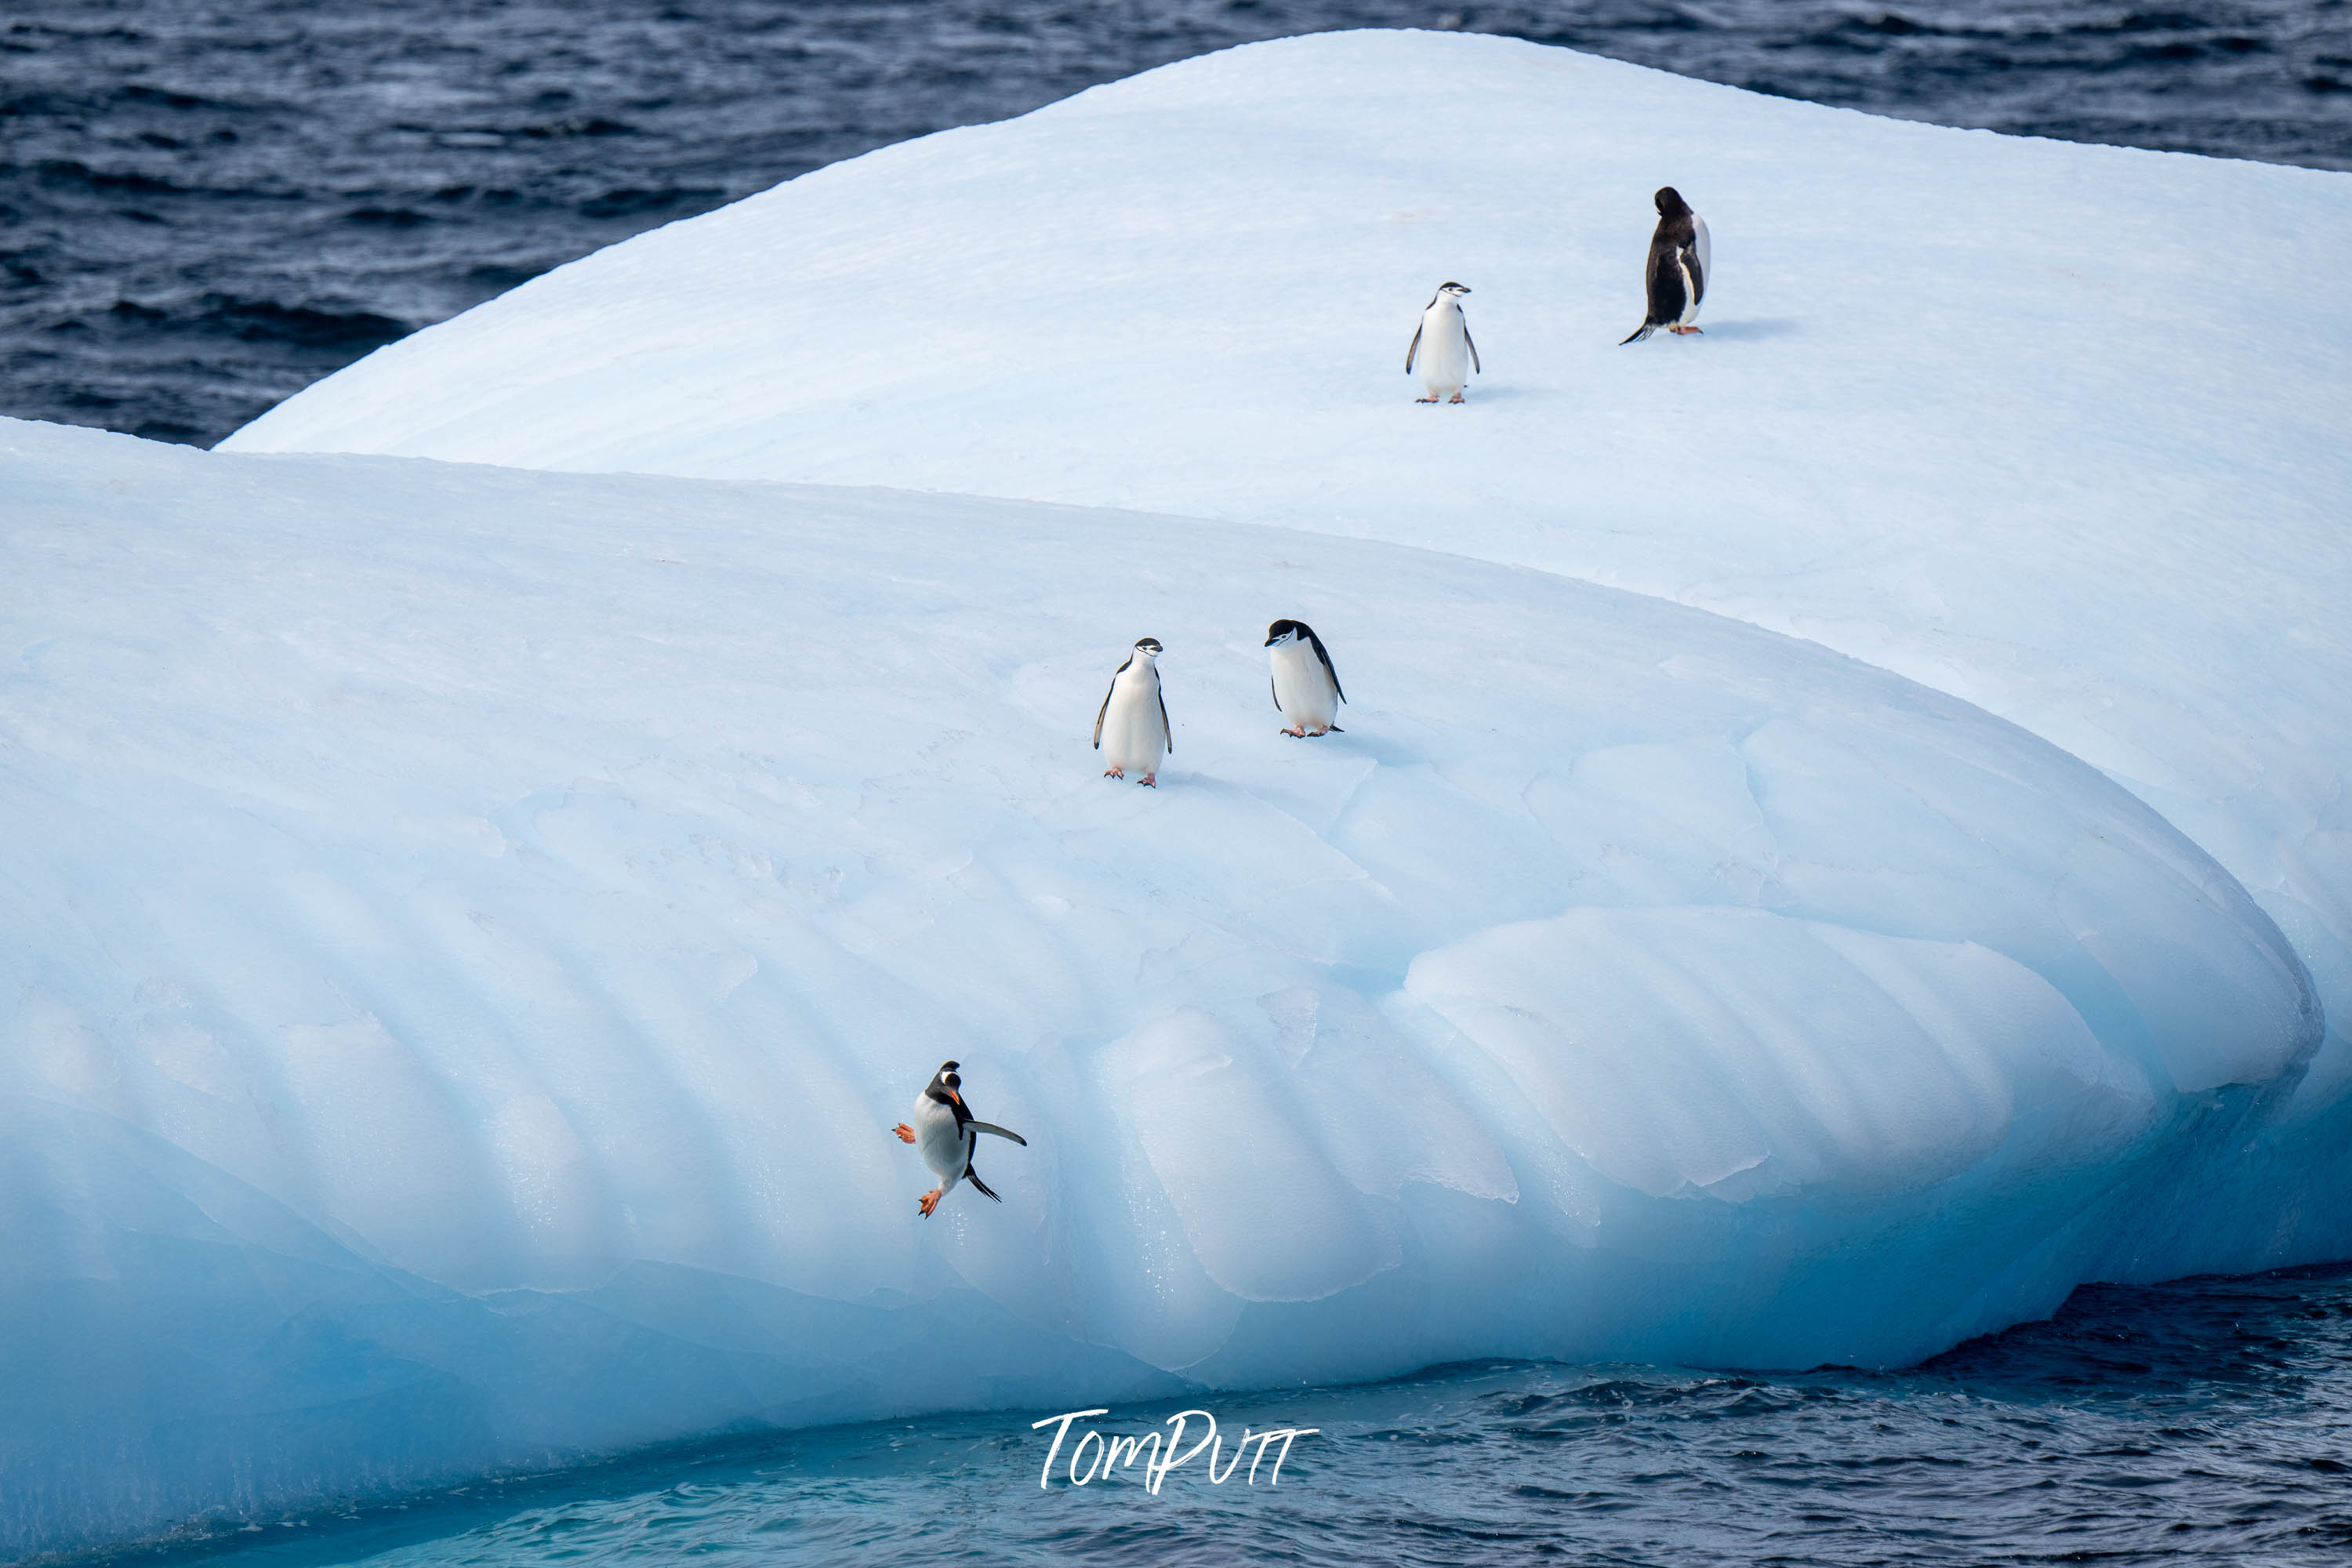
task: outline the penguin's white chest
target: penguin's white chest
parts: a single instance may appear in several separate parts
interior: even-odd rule
[[[1463,389],[1469,373],[1468,340],[1465,318],[1458,303],[1448,298],[1430,307],[1424,313],[1417,368],[1426,389],[1433,395],[1447,396]]]
[[[919,1097],[913,1119],[919,1150],[928,1168],[943,1178],[960,1176],[968,1164],[974,1135],[959,1130],[952,1108],[925,1094]]]
[[[1116,675],[1104,715],[1101,750],[1108,766],[1155,774],[1168,746],[1157,668],[1139,660]]]
[[[1688,325],[1698,316],[1705,289],[1711,280],[1712,268],[1710,235],[1705,221],[1693,213],[1695,241],[1691,248],[1697,266],[1697,275],[1694,276],[1687,258],[1684,265],[1685,300],[1676,325]]]
[[[1275,700],[1290,726],[1313,730],[1328,728],[1336,720],[1338,700],[1337,688],[1310,645],[1302,641],[1278,646],[1270,652]]]

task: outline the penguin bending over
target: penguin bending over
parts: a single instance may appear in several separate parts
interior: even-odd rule
[[[1408,351],[1405,372],[1412,374],[1418,362],[1427,395],[1415,401],[1433,405],[1444,396],[1453,404],[1465,403],[1464,387],[1472,370],[1483,372],[1459,300],[1472,290],[1454,280],[1442,283],[1424,311]]]
[[[1672,186],[1659,188],[1653,200],[1660,215],[1648,254],[1645,275],[1647,306],[1644,322],[1622,344],[1648,338],[1660,326],[1678,335],[1700,333],[1700,329],[1692,324],[1703,300],[1711,268],[1709,234],[1706,224]]]
[[[1093,748],[1105,752],[1105,777],[1122,778],[1129,768],[1141,770],[1140,784],[1155,786],[1157,769],[1163,755],[1172,754],[1172,737],[1155,663],[1163,647],[1155,637],[1139,638],[1129,658],[1115,672],[1096,721]]]
[[[1290,722],[1282,732],[1294,738],[1316,737],[1340,731],[1335,721],[1337,705],[1346,700],[1328,653],[1310,626],[1294,619],[1280,619],[1270,624],[1265,647],[1270,649],[1272,691],[1277,710]]]
[[[973,1120],[960,1093],[959,1062],[950,1060],[944,1063],[916,1101],[915,1126],[900,1123],[891,1130],[902,1142],[918,1145],[927,1165],[942,1178],[940,1185],[919,1198],[919,1212],[928,1218],[960,1179],[969,1182],[982,1195],[1001,1203],[1002,1199],[981,1180],[971,1163],[977,1135],[984,1131],[1026,1147],[1025,1139],[998,1125]]]

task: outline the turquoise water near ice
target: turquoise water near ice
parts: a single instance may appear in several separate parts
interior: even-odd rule
[[[780,1434],[659,1452],[564,1476],[494,1482],[362,1513],[314,1514],[100,1560],[124,1563],[452,1565],[953,1563],[1659,1564],[2049,1563],[2331,1564],[2352,1562],[2352,1266],[2079,1291],[2054,1320],[1976,1341],[1912,1370],[1747,1374],[1669,1368],[1480,1362],[1368,1387],[1301,1389],[1126,1407],[1071,1428],[1139,1436],[1188,1405],[1210,1409],[1224,1435],[1269,1426],[1320,1428],[1296,1440],[1276,1485],[1269,1467],[1213,1485],[1202,1458],[1171,1472],[1155,1496],[1136,1469],[1074,1489],[1065,1462],[1040,1489],[1054,1411],[962,1415]]]

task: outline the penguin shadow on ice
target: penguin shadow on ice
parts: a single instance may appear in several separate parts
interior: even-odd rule
[[[1126,661],[1115,671],[1095,723],[1093,748],[1105,753],[1104,777],[1123,778],[1130,768],[1140,772],[1139,784],[1155,787],[1157,772],[1162,758],[1172,753],[1172,738],[1156,664],[1163,646],[1152,637],[1139,638]]]
[[[1409,346],[1404,370],[1411,376],[1418,367],[1426,394],[1416,402],[1434,405],[1443,399],[1455,405],[1464,404],[1467,377],[1474,372],[1484,373],[1459,300],[1472,290],[1463,284],[1451,280],[1442,283],[1424,310]]]
[[[941,1178],[939,1185],[918,1198],[921,1215],[931,1216],[948,1193],[961,1180],[992,1201],[1003,1202],[982,1181],[971,1162],[979,1134],[988,1133],[1026,1147],[1026,1139],[1003,1127],[973,1118],[961,1093],[960,1062],[950,1060],[944,1062],[917,1099],[912,1125],[903,1121],[889,1130],[904,1142],[917,1146],[926,1164]]]
[[[1654,192],[1654,202],[1660,217],[1653,235],[1644,269],[1646,309],[1644,320],[1619,346],[1647,339],[1661,327],[1676,335],[1698,335],[1702,330],[1692,324],[1699,310],[1711,274],[1711,243],[1706,225],[1673,186],[1664,186]]]

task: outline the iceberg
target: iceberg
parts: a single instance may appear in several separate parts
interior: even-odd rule
[[[2055,1307],[2078,1282],[2254,1268],[2352,1254],[2352,1057],[2332,1022],[2352,974],[2342,554],[2327,511],[2352,459],[2321,435],[2347,383],[2346,314],[2267,280],[2352,238],[2346,177],[1949,132],[1777,101],[1509,41],[1378,33],[1256,45],[851,162],[567,267],[310,388],[212,453],[2,421],[0,778],[9,831],[0,1047],[0,1554],[62,1550],[731,1429],[1380,1376],[1479,1354],[1752,1365],[1899,1364]],[[1700,341],[1622,349],[1660,163],[1714,226],[1720,271]],[[1176,747],[1156,792],[1100,779],[1086,734],[1111,668],[1139,635],[1158,636]],[[1024,1132],[927,1222],[928,1171],[886,1131],[949,1056],[980,1114]],[[1488,370],[1464,409],[1416,407],[1396,370],[1420,299],[1461,275]],[[1323,741],[1285,739],[1267,694],[1264,626],[1294,615],[1318,626],[1356,703]],[[2243,319],[2275,307],[2301,335],[2249,342]]]

